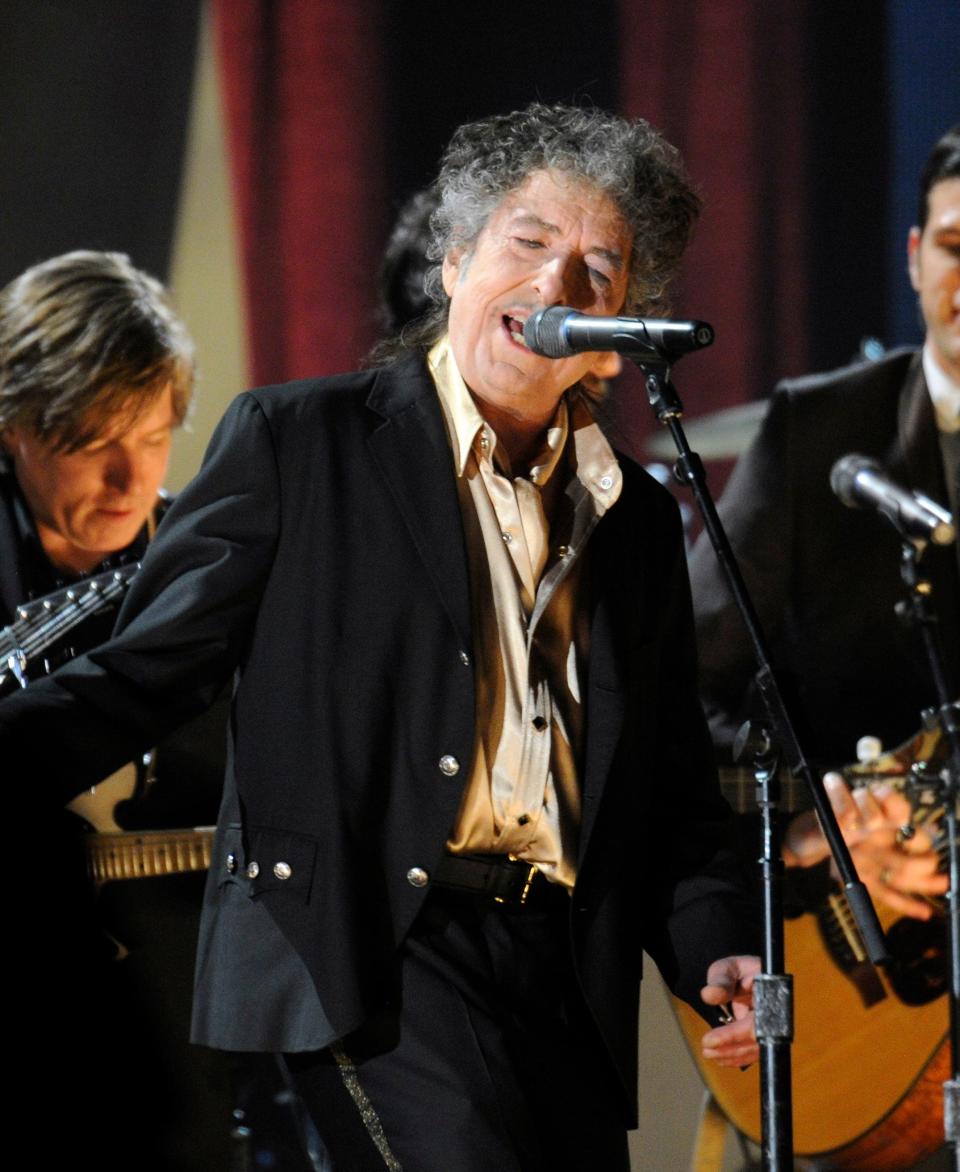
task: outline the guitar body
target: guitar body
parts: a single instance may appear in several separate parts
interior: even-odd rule
[[[835,965],[825,951],[816,918],[808,914],[786,924],[786,969],[794,975],[795,1040],[791,1048],[794,1152],[805,1157],[830,1157],[830,1166],[879,1172],[901,1169],[938,1148],[943,1142],[942,1080],[947,1077],[947,999],[945,994],[924,1005],[906,1005],[883,979],[886,996],[867,1007],[852,980]],[[732,1125],[759,1144],[761,1137],[759,1067],[743,1072],[705,1063],[700,1054],[700,1040],[708,1027],[688,1005],[673,999],[679,1023],[707,1087]]]
[[[116,818],[117,808],[120,803],[135,798],[141,790],[141,780],[135,763],[127,763],[101,782],[80,794],[67,804],[67,809],[81,818],[99,833],[121,832],[122,828]]]
[[[882,974],[869,964],[845,896],[834,892],[815,911],[785,922],[785,967],[794,979],[794,1039],[791,1049],[794,1153],[817,1160],[817,1167],[886,1172],[905,1168],[938,1149],[944,1141],[943,1083],[948,1076],[948,968],[943,915],[924,921],[904,917],[885,906],[876,906],[892,959]],[[924,827],[943,859],[946,847],[938,778],[946,747],[938,729],[924,729],[898,748],[843,770],[851,786],[895,785],[909,797],[913,827]],[[701,1058],[700,1040],[707,1027],[690,1006],[673,999],[680,1026],[703,1079],[723,1114],[737,1130],[759,1144],[761,1137],[759,1068],[744,1072],[717,1067]],[[734,807],[744,810],[748,785],[744,771],[728,771],[722,781]]]

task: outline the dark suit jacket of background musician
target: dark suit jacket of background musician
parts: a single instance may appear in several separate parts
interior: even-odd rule
[[[850,451],[876,458],[894,480],[949,506],[938,436],[919,352],[901,349],[879,360],[780,384],[758,437],[737,466],[718,507],[769,641],[773,664],[785,686],[805,751],[821,768],[852,762],[858,737],[873,733],[890,749],[918,731],[921,709],[936,702],[935,692],[919,638],[895,617],[894,606],[906,593],[900,577],[900,538],[880,516],[845,507],[833,494],[828,481],[834,461]],[[746,711],[754,711],[750,649],[709,546],[702,538],[692,554],[691,567],[701,664],[701,689],[714,738],[728,747]],[[928,547],[919,566],[932,584],[952,694],[957,694],[960,651],[960,582],[956,546]]]

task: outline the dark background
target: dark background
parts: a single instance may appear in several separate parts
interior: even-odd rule
[[[681,148],[705,201],[704,216],[681,281],[676,311],[713,321],[718,341],[712,352],[689,360],[678,381],[692,414],[762,396],[780,376],[845,363],[868,334],[892,344],[918,341],[917,313],[904,273],[903,242],[914,213],[916,174],[929,146],[960,114],[956,45],[960,42],[960,7],[952,0],[906,0],[850,5],[821,0],[777,0],[762,5],[721,0],[569,0],[456,5],[434,0],[212,0],[209,10],[198,0],[7,0],[0,10],[0,285],[35,260],[78,246],[121,249],[162,278],[169,274],[200,25],[209,16],[219,57],[247,302],[252,380],[263,381],[353,367],[376,334],[374,271],[391,219],[404,197],[430,180],[450,130],[464,120],[542,100],[586,101],[648,118]]]

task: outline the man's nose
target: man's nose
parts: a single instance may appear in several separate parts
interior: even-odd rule
[[[118,445],[110,450],[108,459],[105,469],[105,479],[108,485],[114,490],[125,493],[132,493],[136,489],[141,473],[136,455]]]
[[[567,256],[554,256],[545,262],[538,272],[534,282],[537,293],[543,306],[565,305],[574,308],[583,308],[589,303],[590,285],[585,266],[575,258]]]

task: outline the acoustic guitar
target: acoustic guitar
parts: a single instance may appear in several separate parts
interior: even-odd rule
[[[815,912],[786,922],[786,970],[794,975],[795,1040],[791,1048],[794,1148],[796,1155],[818,1160],[817,1167],[895,1172],[936,1150],[943,1142],[942,1082],[948,1077],[948,969],[942,901],[931,921],[920,921],[877,907],[894,961],[881,973],[870,964],[844,895],[836,891]],[[843,770],[851,785],[894,784],[910,798],[914,827],[925,826],[945,860],[946,846],[938,775],[947,754],[938,732],[921,732],[900,748],[865,764]],[[759,1076],[756,1066],[745,1072],[717,1067],[701,1058],[700,1041],[706,1025],[689,1006],[674,999],[675,1011],[700,1074],[727,1120],[742,1134],[759,1143],[761,1138]]]

